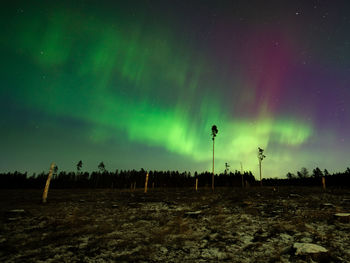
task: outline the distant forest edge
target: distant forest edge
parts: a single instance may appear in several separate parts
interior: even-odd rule
[[[147,172],[143,169],[138,171],[134,170],[123,170],[112,172],[107,171],[101,162],[99,166],[99,171],[95,171],[90,173],[81,171],[81,165],[78,163],[76,172],[69,172],[61,171],[58,173],[57,165],[53,173],[50,188],[113,188],[120,189],[143,188],[145,183],[145,176]],[[261,180],[264,186],[285,186],[289,185],[302,186],[322,186],[322,177],[324,177],[326,182],[326,186],[350,187],[350,168],[346,168],[345,172],[340,172],[331,174],[326,170],[322,171],[318,168],[313,169],[311,175],[306,168],[303,168],[295,174],[287,173],[286,178],[269,178]],[[195,183],[195,178],[198,178],[198,187],[209,187],[211,183],[211,179],[212,173],[208,172],[199,173],[195,172],[193,175],[189,172],[167,171],[148,171],[149,177],[148,188],[173,187],[194,187]],[[0,189],[23,188],[43,188],[49,173],[45,172],[28,176],[27,172],[23,173],[15,171],[16,172],[0,173]],[[226,172],[215,175],[215,187],[241,187],[256,186],[260,184],[250,171],[245,171],[242,177],[242,173],[238,171],[232,172],[224,171]]]

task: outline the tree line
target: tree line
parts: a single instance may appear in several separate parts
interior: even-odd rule
[[[57,165],[54,169],[50,187],[58,189],[61,188],[114,188],[119,189],[142,188],[144,187],[146,171],[144,169],[138,170],[117,170],[113,172],[107,170],[103,162],[99,163],[98,170],[90,173],[82,171],[83,162],[79,161],[77,165],[77,170],[69,172],[63,171],[59,171]],[[290,172],[286,174],[286,178],[266,178],[262,179],[262,185],[267,186],[285,186],[289,185],[302,186],[320,186],[322,177],[325,178],[327,186],[350,186],[350,167],[343,172],[339,172],[330,174],[327,169],[323,170],[317,167],[310,172],[305,167],[295,173]],[[198,178],[198,187],[210,187],[212,183],[212,172],[196,173],[172,171],[149,171],[149,188],[178,187],[194,187],[196,178]],[[30,175],[26,172],[23,173],[16,171],[14,172],[0,173],[0,188],[43,188],[49,173],[45,172]],[[261,183],[255,180],[254,175],[249,171],[241,173],[240,171],[229,172],[227,164],[224,172],[219,174],[215,174],[215,186],[220,187],[230,187],[256,186]]]
[[[262,181],[264,185],[273,186],[293,185],[296,186],[320,186],[322,183],[322,179],[323,177],[327,186],[350,187],[350,170],[349,166],[344,172],[338,172],[330,174],[327,169],[322,170],[318,167],[314,168],[310,174],[309,170],[304,167],[295,173],[288,172],[286,175],[286,178],[273,178],[263,179]]]
[[[77,171],[73,172],[59,171],[57,166],[55,167],[51,181],[50,188],[114,188],[118,189],[139,188],[144,187],[146,172],[144,169],[138,170],[117,170],[113,172],[108,171],[102,161],[98,166],[98,171],[88,172],[82,172],[82,160],[77,163]],[[209,187],[211,183],[211,178],[212,174],[210,172],[194,173],[193,175],[189,172],[167,171],[149,171],[149,180],[148,182],[149,188],[172,187],[193,187],[195,183],[195,179],[198,178],[198,187]],[[43,172],[39,174],[35,174],[30,175],[26,172],[23,173],[17,171],[6,173],[0,173],[0,188],[43,188],[48,176],[48,172]],[[250,171],[242,173],[238,171],[232,172],[225,171],[224,173],[215,175],[215,185],[219,187],[227,186],[225,187],[242,186],[242,181],[247,185],[255,185],[255,179],[253,175]]]

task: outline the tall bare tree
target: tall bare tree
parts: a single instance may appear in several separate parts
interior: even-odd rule
[[[261,165],[262,161],[266,156],[263,154],[264,150],[262,148],[258,147],[258,154],[259,164],[260,180],[260,186],[262,186],[262,178]]]
[[[215,138],[218,132],[217,126],[215,125],[213,125],[212,128],[212,132],[211,136],[212,134],[213,146],[213,164],[212,179],[212,189],[214,192],[214,150]]]

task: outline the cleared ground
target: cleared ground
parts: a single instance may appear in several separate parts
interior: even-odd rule
[[[350,222],[346,219],[341,221],[333,215],[340,212],[350,212],[350,189],[330,189],[323,191],[319,188],[288,187],[278,188],[262,187],[246,188],[219,188],[213,193],[208,189],[199,189],[198,193],[191,189],[150,189],[146,195],[141,189],[135,191],[125,190],[50,190],[47,204],[40,204],[42,191],[36,190],[0,190],[0,262],[197,262],[350,262]],[[297,253],[294,243],[312,243],[324,247],[329,252],[317,253]]]

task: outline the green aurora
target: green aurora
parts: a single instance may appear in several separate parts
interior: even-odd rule
[[[270,107],[271,97],[268,91],[262,99],[257,98],[258,90],[237,71],[231,76],[232,82],[228,84],[204,48],[196,48],[195,38],[178,37],[177,29],[156,23],[147,24],[147,15],[132,19],[123,15],[103,16],[99,11],[86,13],[71,8],[52,8],[43,13],[27,7],[26,12],[18,14],[9,21],[8,37],[1,40],[2,56],[6,56],[7,75],[3,94],[22,111],[34,113],[23,124],[45,130],[34,135],[28,134],[18,141],[33,140],[38,142],[37,149],[50,148],[47,142],[56,138],[46,128],[48,123],[65,136],[75,136],[68,145],[59,143],[45,154],[45,158],[29,164],[14,158],[8,168],[15,169],[15,164],[26,170],[38,170],[47,168],[49,160],[56,161],[60,168],[75,169],[73,164],[82,159],[86,169],[96,169],[97,163],[103,159],[109,169],[126,169],[139,168],[152,169],[205,170],[211,170],[212,144],[210,135],[211,125],[216,124],[219,130],[215,143],[216,172],[222,172],[225,161],[238,170],[240,161],[248,169],[257,172],[257,146],[267,149],[263,167],[268,177],[283,176],[287,171],[300,168],[304,164],[300,162],[305,156],[296,157],[294,153],[309,141],[315,133],[314,123],[296,114],[280,114]],[[160,150],[172,163],[157,165],[157,155],[151,152]],[[238,89],[233,95],[225,89],[234,82],[230,89]],[[79,123],[72,127],[62,120]],[[123,164],[121,156],[130,160]],[[108,145],[103,156],[103,145]],[[144,150],[136,150],[140,144]],[[5,143],[5,150],[11,146]],[[142,154],[148,155],[143,161]],[[67,163],[72,156],[76,158]],[[129,145],[132,150],[126,151]],[[64,152],[75,152],[72,155]]]

